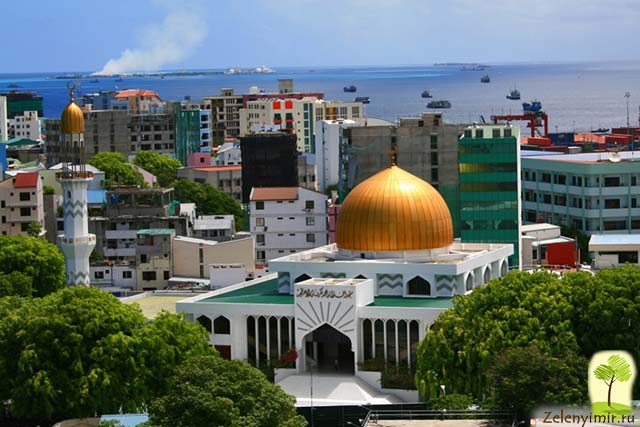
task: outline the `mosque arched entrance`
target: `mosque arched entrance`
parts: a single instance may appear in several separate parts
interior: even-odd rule
[[[308,334],[304,339],[304,345],[305,353],[308,363],[305,364],[307,372],[312,364],[315,371],[330,373],[355,374],[355,358],[350,339],[344,334],[339,331],[328,324],[324,324]]]

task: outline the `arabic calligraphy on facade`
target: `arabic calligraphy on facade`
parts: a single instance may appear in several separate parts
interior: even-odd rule
[[[296,293],[296,297],[319,298],[343,298],[345,299],[353,297],[353,290],[337,290],[329,289],[322,287],[318,289],[299,288]]]

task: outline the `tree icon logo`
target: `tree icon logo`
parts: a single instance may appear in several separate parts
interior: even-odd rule
[[[592,411],[594,415],[627,415],[631,413],[631,391],[635,369],[633,359],[628,353],[621,351],[597,352],[592,358],[589,367],[589,390],[592,403]]]

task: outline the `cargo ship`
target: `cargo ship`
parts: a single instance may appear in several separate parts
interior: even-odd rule
[[[421,95],[422,98],[432,98],[432,96],[429,91],[430,90],[424,90]]]
[[[356,92],[357,90],[356,86],[352,85],[348,86],[345,86],[343,89],[344,92]]]
[[[523,103],[522,105],[524,113],[525,112],[535,113],[541,111],[542,107],[541,102],[536,100],[530,103]]]
[[[489,75],[484,75],[480,80],[481,83],[490,83],[490,79]]]
[[[364,97],[356,97],[354,101],[355,102],[360,102],[364,104],[369,104],[370,102],[370,97],[366,96],[362,96]]]
[[[432,101],[427,104],[427,108],[436,109],[446,109],[451,108],[451,103],[447,100],[435,100],[437,101]]]
[[[510,92],[506,97],[507,99],[514,100],[519,100],[521,99],[521,95],[519,91],[518,90],[514,88],[514,89],[510,91]]]

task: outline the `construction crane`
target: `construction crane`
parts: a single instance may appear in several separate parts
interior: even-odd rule
[[[537,132],[539,136],[549,137],[548,126],[548,116],[545,112],[541,110],[542,107],[540,102],[536,101],[532,103],[523,103],[523,114],[519,115],[492,115],[491,119],[495,125],[500,122],[525,121],[530,122],[526,125],[531,129],[531,137],[535,137]],[[544,133],[542,135],[538,128],[543,128]]]

